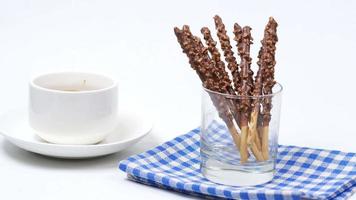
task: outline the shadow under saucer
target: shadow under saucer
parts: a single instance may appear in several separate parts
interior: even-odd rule
[[[116,153],[104,156],[84,159],[66,159],[50,157],[26,151],[22,149],[17,147],[11,143],[4,139],[0,143],[4,153],[9,157],[20,164],[30,165],[41,168],[66,169],[81,170],[97,168],[97,169],[110,168],[117,168],[118,162],[132,155],[137,154],[154,147],[158,145],[159,143],[152,132],[137,143],[128,148]]]

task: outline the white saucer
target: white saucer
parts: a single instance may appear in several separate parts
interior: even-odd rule
[[[0,133],[9,141],[13,144],[25,150],[44,155],[54,157],[72,159],[78,159],[102,156],[114,153],[122,150],[131,146],[148,134],[152,127],[152,123],[149,117],[145,117],[144,115],[132,112],[119,112],[118,125],[116,129],[107,136],[104,140],[97,144],[91,145],[65,145],[48,143],[37,136],[32,128],[28,125],[27,113],[25,109],[19,110],[8,111],[0,117]]]

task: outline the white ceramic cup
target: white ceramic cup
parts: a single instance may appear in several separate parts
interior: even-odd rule
[[[41,75],[30,81],[29,98],[29,123],[39,137],[49,142],[59,144],[92,144],[97,143],[104,139],[117,125],[117,116],[118,92],[117,83],[111,78],[101,75],[88,73],[74,72],[60,72]]]

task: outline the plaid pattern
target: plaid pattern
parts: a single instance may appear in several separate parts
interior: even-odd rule
[[[276,172],[274,179],[268,183],[251,187],[235,187],[222,185],[210,182],[201,175],[200,170],[200,155],[199,151],[200,145],[200,129],[195,129],[183,135],[145,152],[128,158],[119,163],[119,168],[128,174],[129,179],[142,183],[162,188],[202,197],[214,199],[220,198],[233,199],[300,199],[304,198],[311,199],[345,199],[351,196],[356,190],[356,154],[343,152],[292,146],[279,146],[277,159]],[[221,126],[216,126],[215,134],[220,132]]]

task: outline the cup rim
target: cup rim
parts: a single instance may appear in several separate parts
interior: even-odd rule
[[[76,71],[61,71],[59,72],[52,72],[39,74],[35,76],[33,76],[29,82],[30,86],[34,88],[48,92],[54,93],[71,94],[81,94],[96,93],[110,90],[117,87],[118,84],[116,80],[110,76],[99,73],[88,72]],[[72,74],[84,74],[91,75],[100,76],[104,78],[108,79],[113,83],[109,86],[98,89],[89,90],[75,91],[68,91],[52,89],[41,86],[35,83],[35,81],[39,78],[50,75],[67,74],[65,73]]]
[[[203,90],[209,93],[212,93],[218,95],[224,96],[225,98],[240,99],[247,99],[245,98],[252,99],[263,98],[272,97],[277,95],[283,92],[283,86],[278,82],[276,82],[275,86],[279,86],[278,87],[277,91],[274,92],[270,94],[265,94],[253,96],[254,95],[235,95],[224,93],[219,92],[211,90],[203,86],[202,85]]]

